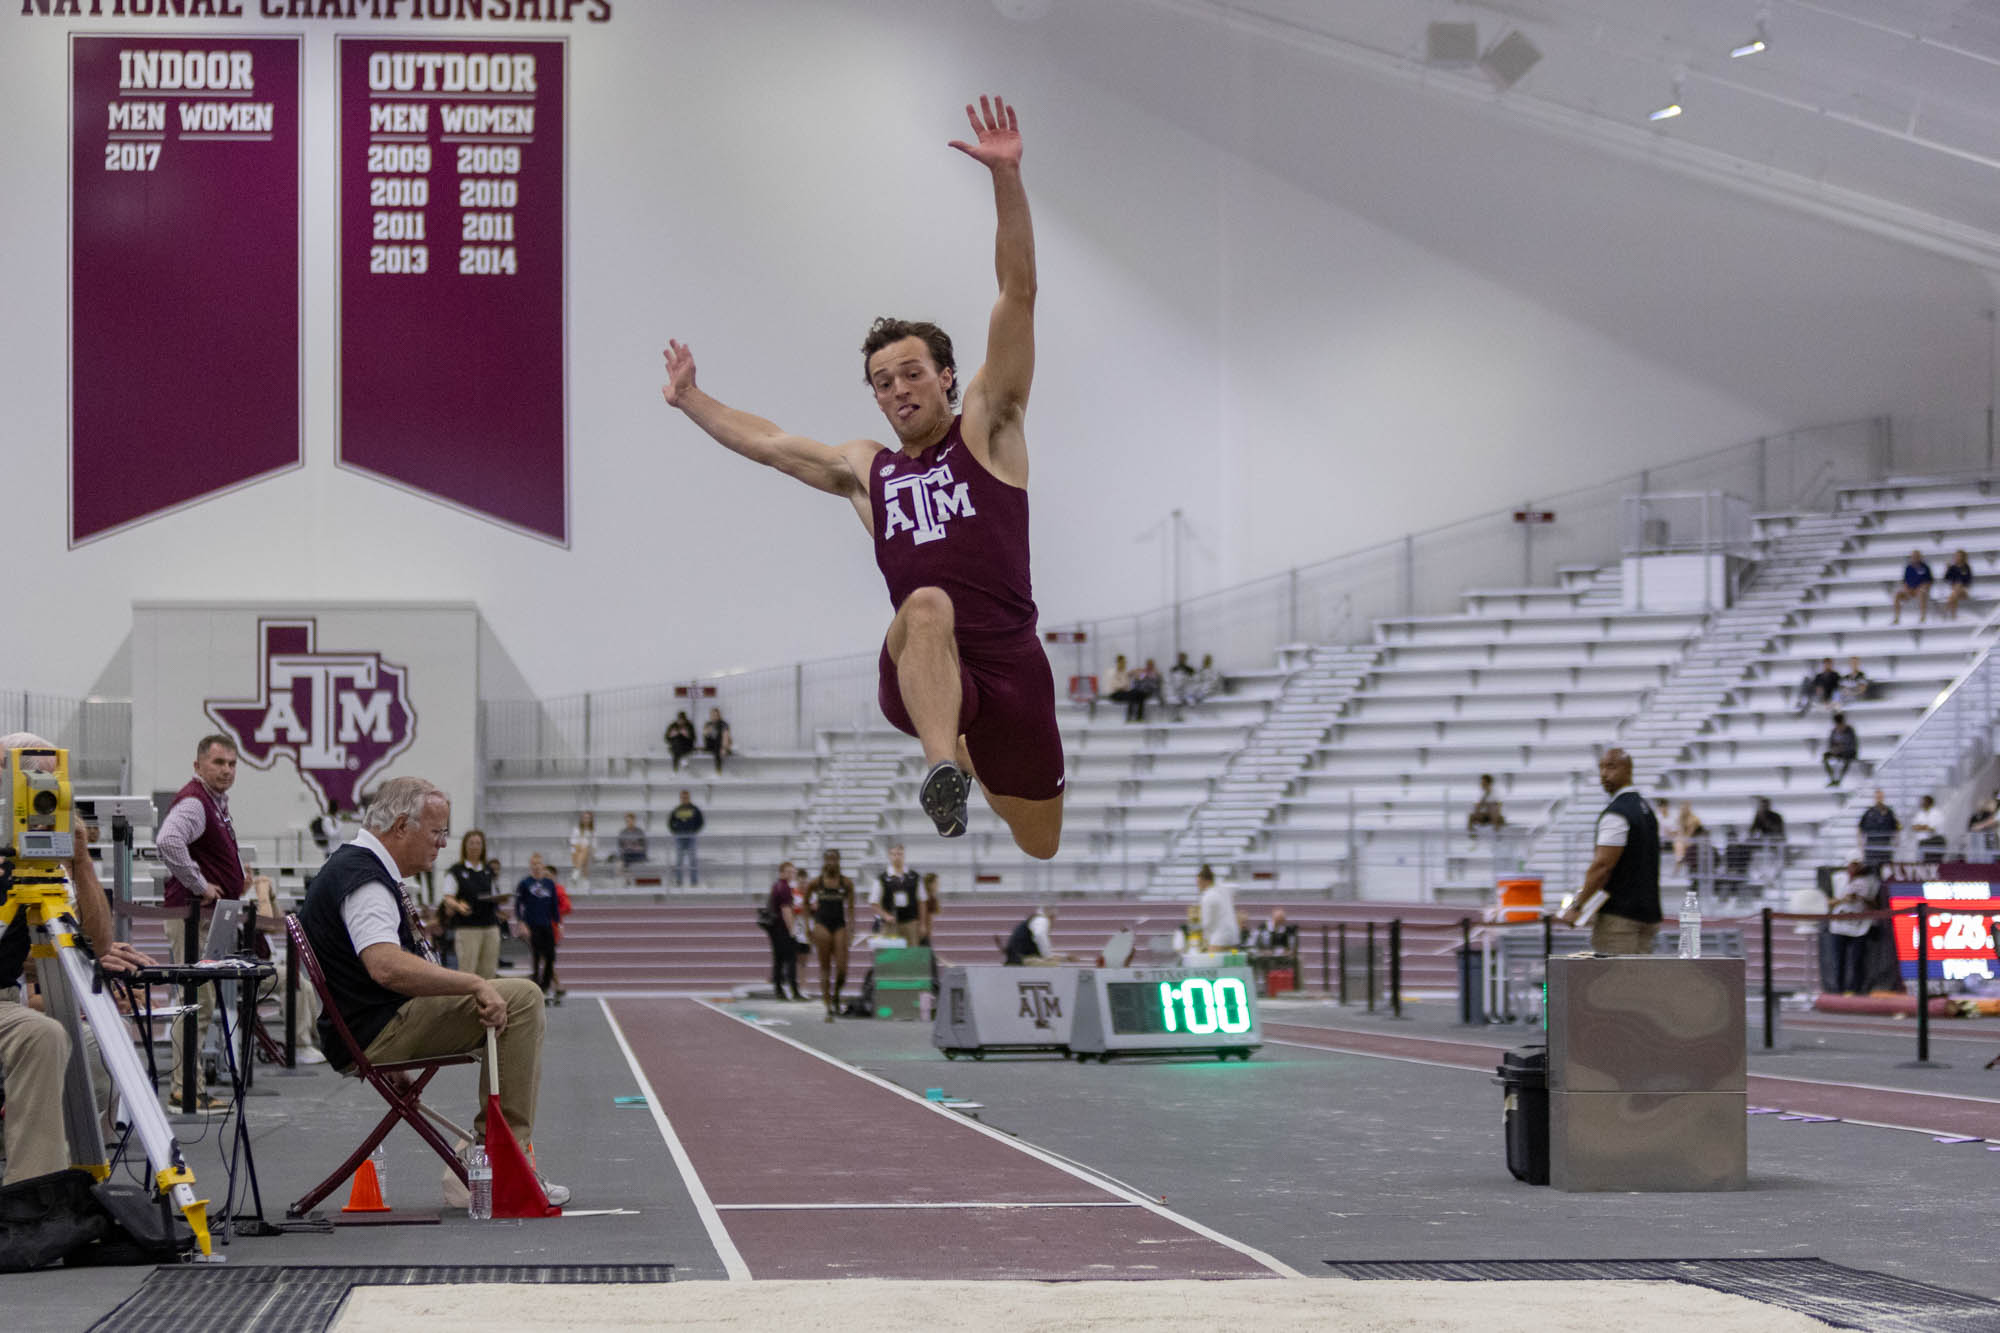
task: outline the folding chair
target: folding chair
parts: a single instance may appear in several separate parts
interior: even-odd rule
[[[420,1100],[423,1089],[441,1067],[478,1062],[478,1051],[379,1064],[370,1061],[347,1027],[331,995],[320,966],[296,914],[286,914],[286,930],[295,947],[296,956],[321,1001],[322,1013],[353,1062],[347,1072],[371,1085],[389,1105],[389,1111],[348,1158],[327,1177],[288,1208],[287,1217],[303,1217],[358,1169],[400,1119],[409,1124],[463,1182],[466,1178],[465,1168],[457,1153],[428,1119]]]

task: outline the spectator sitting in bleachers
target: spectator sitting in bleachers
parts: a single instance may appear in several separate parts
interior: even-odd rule
[[[1954,553],[1954,560],[1947,568],[1943,576],[1948,592],[1941,616],[1946,619],[1954,619],[1959,602],[1970,595],[1973,581],[1973,573],[1967,554],[1963,549]]]
[[[1117,654],[1114,659],[1114,664],[1106,674],[1101,696],[1113,702],[1125,705],[1127,710],[1127,721],[1131,720],[1132,697],[1131,688],[1131,679],[1124,654]]]
[[[1838,787],[1858,755],[1858,740],[1853,728],[1848,724],[1843,713],[1836,711],[1833,715],[1833,724],[1826,741],[1822,757],[1823,765],[1828,775],[1827,787]]]
[[[730,727],[718,708],[711,708],[709,716],[703,728],[702,749],[713,757],[716,774],[722,774],[724,758],[733,754],[733,737]]]
[[[1694,871],[1700,868],[1698,863],[1709,844],[1708,831],[1693,811],[1689,801],[1682,800],[1672,825],[1672,846],[1676,865],[1683,870]]]
[[[1482,774],[1479,779],[1480,795],[1470,808],[1467,819],[1468,833],[1476,838],[1480,829],[1487,828],[1497,832],[1503,828],[1506,822],[1500,802],[1494,792],[1494,777],[1490,774]]]
[[[1783,816],[1774,810],[1768,797],[1758,796],[1756,800],[1756,809],[1748,827],[1748,847],[1741,864],[1726,867],[1732,874],[1747,873],[1751,861],[1762,854],[1768,865],[1782,872],[1788,860],[1786,824]]]
[[[1865,701],[1873,684],[1861,667],[1858,657],[1851,656],[1848,664],[1849,670],[1841,676],[1838,694],[1839,701],[1843,704]]]
[[[1899,624],[1903,604],[1907,601],[1917,601],[1920,624],[1927,618],[1930,591],[1933,581],[1932,572],[1919,550],[1913,550],[1902,576],[1901,583],[1894,594],[1892,624]]]
[[[1796,711],[1804,714],[1816,703],[1832,706],[1840,686],[1840,674],[1835,670],[1832,658],[1823,658],[1818,671],[1808,673],[1801,684]]]
[[[1289,923],[1283,907],[1274,907],[1267,922],[1259,925],[1248,937],[1249,947],[1253,952],[1276,955],[1289,955],[1295,952],[1297,941],[1297,926]]]
[[[1167,671],[1163,701],[1178,708],[1189,702],[1188,696],[1197,675],[1195,667],[1189,662],[1187,652],[1177,652],[1175,663]]]
[[[1862,813],[1856,826],[1863,860],[1870,867],[1886,863],[1893,859],[1897,834],[1901,831],[1901,822],[1887,801],[1885,792],[1879,788],[1874,791],[1874,804]]]
[[[1928,793],[1920,797],[1917,809],[1911,815],[1906,828],[1913,837],[1914,860],[1936,862],[1942,860],[1946,847],[1946,840],[1935,827],[1938,819],[1934,797]]]
[[[1148,658],[1138,670],[1132,673],[1129,689],[1131,697],[1127,707],[1127,721],[1143,721],[1146,702],[1160,695],[1163,687],[1162,678],[1154,659]]]
[[[638,826],[636,813],[627,812],[623,826],[617,836],[617,855],[623,868],[627,870],[646,861],[648,854],[648,841],[646,833]]]
[[[1760,796],[1756,798],[1756,808],[1748,830],[1751,838],[1762,840],[1772,844],[1782,845],[1787,837],[1784,817],[1774,810],[1768,797]]]
[[[1189,687],[1185,702],[1190,706],[1199,705],[1218,691],[1222,682],[1221,674],[1215,666],[1212,654],[1205,654],[1202,663]]]
[[[693,723],[685,711],[680,711],[668,725],[664,734],[664,740],[669,750],[673,769],[677,772],[686,758],[696,747],[696,733]]]

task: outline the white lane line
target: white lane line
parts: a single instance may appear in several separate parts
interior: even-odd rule
[[[1397,1056],[1336,1045],[1325,1045],[1275,1038],[1265,1035],[1263,1041],[1265,1045],[1278,1045],[1329,1053],[1347,1054],[1402,1063],[1414,1064],[1469,1073],[1481,1073],[1482,1069],[1462,1064],[1407,1056]]]
[[[719,1211],[856,1211],[954,1209],[975,1210],[1074,1209],[1124,1209],[1136,1207],[1135,1203],[1120,1201],[1088,1202],[1021,1202],[948,1201],[944,1202],[900,1202],[890,1203],[834,1202],[725,1204],[715,1205]]]
[[[1791,1084],[1803,1088],[1822,1087],[1869,1091],[1900,1095],[1959,1101],[1990,1106],[2000,1106],[2000,1099],[1953,1093],[1928,1091],[1840,1081],[1809,1079],[1752,1072],[1749,1077],[1775,1082]]]
[[[964,1128],[983,1135],[1130,1202],[1166,1220],[1247,1257],[1281,1277],[1301,1278],[1305,1275],[1266,1252],[1229,1237],[1121,1185],[1090,1174],[1038,1148],[950,1110],[888,1080],[844,1062],[795,1039],[743,1019],[708,1001],[697,1001],[709,1009],[771,1039],[777,1040],[854,1076],[877,1085]]]
[[[1394,1056],[1333,1046],[1325,1046],[1273,1038],[1265,1036],[1265,1045],[1280,1045],[1329,1053],[1348,1054],[1395,1062],[1415,1064],[1470,1073],[1482,1072],[1465,1066],[1412,1057]],[[1833,1122],[1933,1136],[1954,1136],[1954,1131],[1837,1116]],[[1886,1092],[1898,1092],[1903,1090],[1852,1084],[1830,1084],[1825,1086],[1860,1088]],[[1778,1079],[1808,1087],[1815,1086],[1810,1080]],[[1948,1097],[1952,1094],[1921,1093],[1916,1095]],[[1958,1097],[1957,1100],[1985,1100]],[[1756,1078],[1772,1077],[1752,1074]]]
[[[753,1276],[723,1224],[718,1212],[694,1169],[685,1149],[662,1109],[660,1101],[624,1035],[606,999],[599,999],[600,1008],[640,1090],[687,1188],[712,1244],[724,1266],[730,1281],[749,1281]]]

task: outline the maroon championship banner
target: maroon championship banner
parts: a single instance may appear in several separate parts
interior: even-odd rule
[[[73,36],[71,42],[70,542],[72,546],[226,489],[301,464],[299,39],[219,35],[195,37]]]
[[[562,41],[392,40],[344,37],[339,43],[339,140],[340,462],[557,543],[567,544],[564,238],[565,45]]]

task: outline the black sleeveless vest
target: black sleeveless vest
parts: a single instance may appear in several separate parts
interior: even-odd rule
[[[1625,791],[1610,802],[1604,813],[1617,813],[1625,817],[1630,829],[1625,847],[1607,882],[1608,898],[1602,912],[1645,924],[1662,921],[1659,889],[1660,839],[1656,815],[1636,789]]]
[[[1031,928],[1032,916],[1016,924],[1008,939],[1005,948],[1005,965],[1022,965],[1027,958],[1040,956],[1040,949]]]
[[[349,894],[371,883],[386,883],[388,870],[372,851],[354,842],[337,848],[310,881],[298,916],[320,966],[332,999],[353,1038],[364,1051],[409,998],[379,985],[370,975],[355,950],[341,913]],[[349,1053],[339,1041],[328,1017],[322,1014],[318,1025],[321,1047],[334,1067],[343,1069],[352,1063]],[[399,944],[408,953],[418,952],[406,912],[398,911]]]

